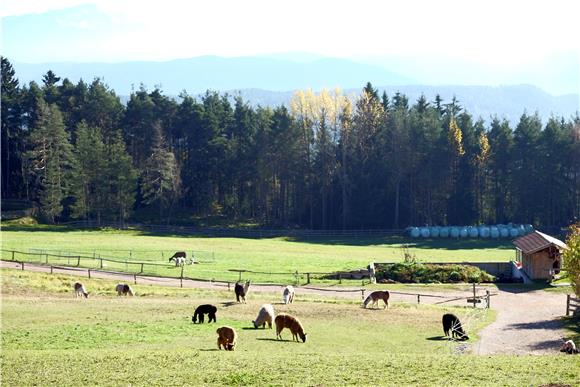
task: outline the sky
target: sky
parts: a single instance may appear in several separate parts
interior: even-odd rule
[[[1,0],[0,7],[2,22],[2,54],[14,61],[30,63],[61,62],[117,62],[139,60],[161,61],[207,55],[231,57],[297,52],[352,59],[383,65],[400,61],[399,67],[406,67],[412,62],[418,67],[445,66],[454,60],[465,68],[494,75],[499,83],[522,69],[549,72],[546,66],[572,60],[572,66],[578,66],[580,49],[578,26],[579,2],[572,0],[531,1],[505,0],[469,1],[449,0],[428,1],[410,0],[387,1],[371,0],[330,1],[324,0],[228,0],[194,1],[165,0],[161,1],[104,0]],[[577,83],[569,89],[578,89]]]

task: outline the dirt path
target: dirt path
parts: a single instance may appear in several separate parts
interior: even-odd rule
[[[473,348],[474,352],[481,355],[502,353],[507,354],[556,354],[565,335],[559,319],[565,312],[565,295],[539,291],[524,291],[507,287],[491,298],[491,308],[498,312],[497,320],[480,332],[481,339]],[[319,288],[307,286],[297,287],[297,293],[355,300],[361,300],[362,295],[359,289],[354,288],[332,287]],[[430,295],[434,297],[421,296],[421,303],[432,304],[440,303],[448,298],[463,297],[470,296],[469,292],[446,291],[438,292],[421,290],[421,294]],[[181,283],[179,279],[137,276],[137,284],[180,287]],[[187,280],[183,280],[183,288],[201,288],[223,290],[229,288],[227,283]],[[123,281],[132,283],[135,279],[133,275],[91,271],[91,277]],[[252,285],[252,292],[281,294],[283,286],[277,285]],[[83,276],[87,277],[87,270],[79,268],[53,268],[54,273]],[[417,296],[392,292],[391,301],[417,303]],[[25,271],[50,272],[50,267],[25,263]],[[20,264],[16,262],[0,261],[0,268],[21,268]],[[466,305],[464,299],[444,303],[444,305]]]
[[[562,294],[551,293],[539,290],[531,291],[512,290],[508,289],[500,291],[498,296],[492,298],[492,309],[499,311],[496,321],[484,329],[480,333],[481,340],[475,345],[474,352],[480,354],[532,354],[536,355],[547,354],[557,354],[563,339],[566,335],[559,318],[565,314],[566,296]]]

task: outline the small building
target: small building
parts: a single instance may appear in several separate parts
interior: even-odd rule
[[[521,266],[521,268],[531,280],[547,280],[552,279],[553,275],[559,273],[562,266],[562,251],[569,248],[564,242],[538,231],[534,231],[530,233],[514,240],[513,243],[516,247],[516,259]]]

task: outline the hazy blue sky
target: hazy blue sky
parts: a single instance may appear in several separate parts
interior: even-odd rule
[[[254,0],[236,1],[214,0],[209,1],[31,0],[2,0],[2,54],[14,61],[34,63],[61,61],[85,62],[89,61],[114,62],[133,60],[166,60],[204,55],[241,56],[300,51],[335,57],[351,58],[384,65],[391,63],[396,67],[398,58],[403,71],[412,62],[428,77],[439,77],[439,82],[448,82],[442,73],[442,66],[449,67],[447,72],[462,77],[462,84],[467,82],[471,70],[474,82],[504,83],[512,79],[520,83],[521,72],[534,72],[533,80],[544,73],[565,70],[552,68],[554,64],[576,69],[576,76],[559,83],[570,84],[569,91],[578,90],[578,58],[579,48],[578,18],[580,7],[576,1],[509,1],[505,0],[465,1],[440,0],[436,1],[403,0],[393,1],[320,1],[308,0],[264,1]],[[464,71],[461,75],[451,64],[455,60]]]

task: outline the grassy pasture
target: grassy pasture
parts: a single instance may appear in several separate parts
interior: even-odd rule
[[[199,265],[186,266],[184,275],[188,277],[224,280],[238,280],[238,274],[226,270],[231,269],[242,269],[272,273],[288,273],[284,275],[248,275],[253,281],[287,283],[294,281],[293,272],[329,272],[364,268],[371,262],[393,262],[402,260],[402,246],[408,244],[410,253],[422,261],[507,261],[513,257],[511,243],[504,241],[478,240],[419,240],[391,237],[363,239],[330,239],[298,240],[290,238],[267,238],[257,239],[235,238],[211,238],[177,235],[152,235],[137,231],[97,230],[70,230],[62,227],[26,226],[8,226],[2,230],[3,248],[28,252],[32,249],[42,249],[57,252],[82,253],[88,255],[157,263],[164,266],[144,266],[145,273],[178,277],[181,269],[170,266],[167,258],[176,251],[196,251],[196,257],[203,262]],[[140,272],[140,265],[105,263],[105,269]],[[99,260],[82,260],[82,266],[99,267]],[[77,263],[73,260],[50,258],[50,262],[57,264]],[[3,259],[11,259],[10,254],[3,252]],[[40,257],[33,257],[32,260],[45,260]],[[15,259],[25,259],[22,255]]]
[[[248,305],[231,304],[234,295],[223,292],[136,286],[137,298],[119,298],[113,295],[114,282],[102,280],[82,280],[93,291],[90,300],[75,300],[70,289],[73,277],[6,270],[2,271],[2,385],[232,385],[341,385],[348,384],[371,385],[537,385],[549,383],[579,384],[580,357],[528,356],[476,356],[468,353],[477,338],[476,332],[494,318],[493,312],[480,311],[476,314],[468,308],[449,308],[396,304],[388,310],[362,310],[358,304],[342,300],[297,297],[297,302],[289,306],[279,305],[272,295],[250,293]],[[249,328],[259,306],[265,302],[272,302],[277,312],[288,312],[300,318],[308,334],[307,343],[292,343],[289,332],[283,331],[284,341],[275,341],[275,331]],[[449,309],[468,322],[471,339],[468,343],[451,343],[441,338],[440,316]],[[237,350],[233,352],[217,351],[215,328],[230,324],[239,334]],[[196,305],[211,302],[218,306],[218,324],[193,325],[189,319]]]

